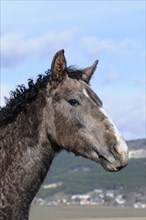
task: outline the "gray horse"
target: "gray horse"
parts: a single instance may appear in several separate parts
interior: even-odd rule
[[[55,54],[52,62],[51,69],[46,72],[45,75],[39,75],[35,83],[29,78],[27,89],[24,85],[18,86],[17,90],[10,93],[10,98],[6,100],[6,106],[0,109],[0,212],[1,220],[28,220],[29,210],[30,205],[34,197],[38,191],[56,154],[63,149],[92,160],[100,164],[108,171],[118,171],[127,165],[128,159],[128,149],[123,138],[112,121],[105,112],[103,108],[102,102],[98,96],[93,92],[89,86],[89,82],[96,68],[98,60],[90,67],[81,70],[73,67],[67,67],[66,60],[64,54],[64,50],[61,50]]]

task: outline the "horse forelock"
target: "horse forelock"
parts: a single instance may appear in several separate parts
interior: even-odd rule
[[[4,126],[10,123],[15,120],[18,114],[23,111],[26,111],[27,109],[28,104],[30,104],[34,101],[35,101],[40,90],[45,89],[49,82],[50,86],[53,84],[54,80],[52,76],[51,70],[48,70],[44,73],[46,74],[39,74],[37,79],[35,82],[31,79],[28,79],[28,84],[27,88],[25,85],[18,85],[15,91],[11,91],[10,93],[10,97],[8,98],[5,97],[5,100],[6,104],[4,107],[0,107],[0,127]],[[70,78],[78,80],[82,79],[83,70],[76,68],[75,66],[71,66],[66,69],[66,73]]]

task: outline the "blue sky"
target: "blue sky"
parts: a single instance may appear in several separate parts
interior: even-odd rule
[[[130,0],[124,1],[34,1],[11,1],[3,0],[1,3],[1,83],[1,105],[4,105],[3,97],[8,95],[10,90],[14,90],[18,84],[26,84],[28,78],[36,79],[37,75],[43,72],[49,68],[54,54],[58,50],[64,47],[68,65],[76,65],[82,68],[90,65],[98,58],[99,62],[96,72],[91,81],[91,87],[103,101],[104,107],[115,123],[120,131],[126,139],[133,139],[145,137],[145,65],[145,1],[141,0],[135,1]]]

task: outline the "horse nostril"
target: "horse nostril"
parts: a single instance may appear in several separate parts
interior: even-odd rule
[[[124,144],[121,144],[117,142],[117,143],[112,145],[114,146],[112,147],[115,153],[116,152],[118,155],[123,156],[121,155],[125,155],[129,152],[128,151]]]
[[[119,149],[119,144],[118,143],[114,143],[112,147],[115,152],[120,155],[121,153]]]

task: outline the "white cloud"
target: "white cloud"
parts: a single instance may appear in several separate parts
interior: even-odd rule
[[[58,33],[54,32],[50,32],[45,34],[38,37],[33,38],[25,40],[20,35],[12,34],[6,35],[1,38],[1,61],[2,67],[10,67],[16,65],[21,62],[27,58],[31,56],[47,57],[48,55],[49,54],[57,50],[61,49],[65,47],[70,43],[75,32],[75,30],[71,29],[70,30],[66,30]]]
[[[146,121],[145,114],[145,99],[144,95],[137,95],[137,97],[131,97],[127,95],[124,100],[120,97],[120,93],[119,96],[119,98],[114,96],[114,94],[110,100],[106,97],[104,102],[106,106],[107,112],[108,110],[109,114],[115,123],[119,130],[123,135],[125,139],[131,139],[144,138],[145,136],[145,125]]]
[[[9,93],[11,89],[11,86],[7,84],[8,85],[4,84],[6,85],[0,85],[0,106],[4,106],[5,104],[4,97],[9,97]]]
[[[133,84],[134,86],[144,88],[146,84],[146,79],[145,75],[141,75],[143,76],[139,76],[135,79]]]
[[[19,36],[15,35],[8,35],[1,38],[1,62],[2,66],[6,67],[8,66],[15,65],[15,63],[19,62],[27,56],[27,52],[26,48],[24,51],[24,44],[21,40]]]
[[[83,38],[81,43],[82,43],[83,48],[88,51],[89,54],[96,56],[98,55],[98,56],[102,53],[113,53],[119,56],[127,56],[133,53],[133,49],[134,50],[139,48],[139,44],[135,41],[130,39],[125,39],[121,41],[117,41],[119,42],[110,39],[100,40],[98,39],[94,36],[87,36]]]
[[[113,70],[109,70],[108,73],[108,75],[106,75],[102,82],[103,82],[104,85],[108,85],[112,83],[114,83],[120,80],[121,80],[121,76],[120,75],[117,71]]]

